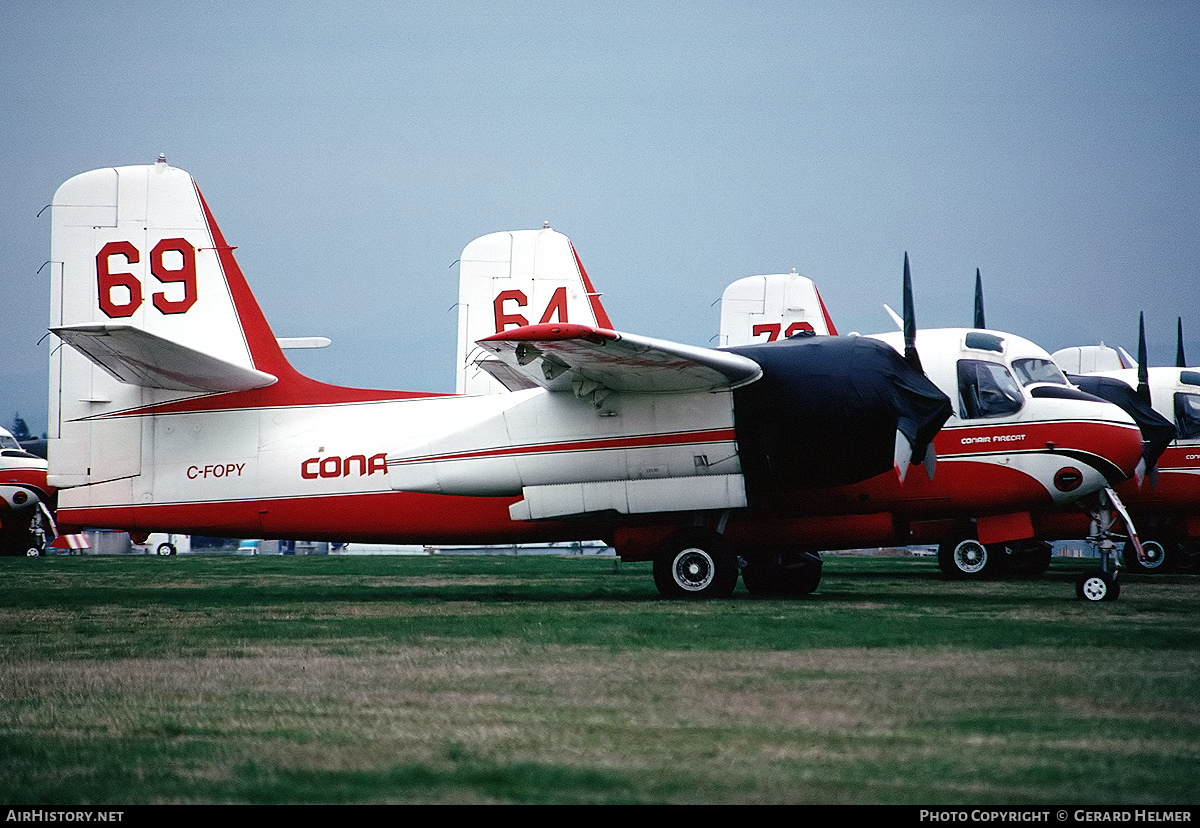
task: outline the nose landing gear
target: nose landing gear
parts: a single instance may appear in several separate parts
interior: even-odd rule
[[[1120,594],[1120,583],[1117,578],[1120,572],[1122,541],[1129,540],[1134,546],[1140,559],[1144,556],[1131,520],[1119,498],[1111,489],[1105,489],[1100,494],[1099,508],[1092,512],[1091,531],[1086,541],[1098,551],[1100,559],[1100,570],[1086,573],[1076,582],[1076,594],[1079,599],[1094,602],[1116,600]],[[1118,519],[1122,519],[1129,534],[1124,536],[1112,530]]]

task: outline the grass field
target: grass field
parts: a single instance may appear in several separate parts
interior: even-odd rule
[[[929,559],[829,557],[819,592],[801,600],[752,599],[740,589],[732,600],[698,604],[658,600],[647,564],[621,564],[602,557],[191,557],[0,558],[0,798],[6,806],[177,803],[855,803],[951,805],[1197,806],[1200,796],[1200,575],[1128,577],[1118,602],[1095,604],[1075,601],[1073,579],[1082,564],[1059,559],[1041,580],[986,583],[945,582]]]

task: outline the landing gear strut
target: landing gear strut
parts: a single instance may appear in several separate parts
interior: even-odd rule
[[[1091,532],[1086,540],[1100,555],[1100,570],[1086,573],[1076,582],[1076,594],[1079,599],[1095,602],[1116,600],[1120,593],[1119,577],[1122,541],[1127,539],[1141,552],[1132,524],[1119,499],[1109,488],[1100,492],[1100,507],[1092,513]],[[1124,518],[1129,535],[1125,536],[1112,531],[1118,518]]]

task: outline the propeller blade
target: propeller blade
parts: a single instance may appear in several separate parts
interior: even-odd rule
[[[976,276],[974,306],[974,327],[978,329],[986,329],[983,300],[981,273],[977,267]]]
[[[1184,351],[1182,325],[1182,321],[1181,317],[1177,317],[1177,344],[1176,367],[1182,368],[1187,367]]]
[[[1137,396],[1147,404],[1151,404],[1150,390],[1148,383],[1148,372],[1147,351],[1144,324],[1144,312],[1139,314],[1138,375]]]
[[[886,311],[899,331],[903,331],[904,325],[902,318],[888,305],[885,303],[883,306]]]
[[[916,324],[909,261],[907,251],[904,255],[903,286],[903,330],[905,347],[904,356],[909,365],[919,372],[924,373],[915,345],[916,335]]]
[[[909,467],[911,463],[913,452],[913,447],[901,431],[897,430],[895,435],[894,454],[894,469],[901,484],[905,481]]]

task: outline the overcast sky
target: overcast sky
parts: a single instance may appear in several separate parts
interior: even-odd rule
[[[45,430],[48,297],[49,213],[37,216],[66,178],[93,168],[153,162],[160,152],[196,178],[278,336],[326,335],[332,347],[290,355],[303,372],[336,384],[437,391],[454,389],[458,256],[469,240],[492,231],[552,226],[572,238],[618,329],[704,346],[717,333],[721,290],[737,277],[795,269],[815,280],[839,329],[874,332],[893,328],[881,304],[899,305],[903,254],[911,257],[921,327],[969,324],[975,268],[984,274],[988,325],[1032,338],[1048,349],[1103,341],[1136,350],[1137,313],[1146,311],[1152,363],[1173,362],[1176,316],[1183,316],[1189,360],[1200,364],[1200,8],[1196,2],[1051,2],[507,3],[178,3],[1,1],[0,10],[0,285],[3,289],[0,425],[19,411],[35,431]]]

